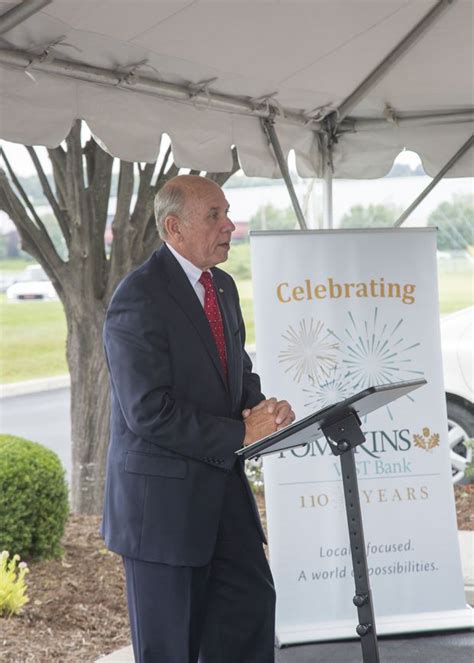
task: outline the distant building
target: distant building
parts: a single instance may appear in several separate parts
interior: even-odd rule
[[[232,235],[232,241],[247,241],[249,232],[249,221],[238,221],[232,220],[236,228]]]

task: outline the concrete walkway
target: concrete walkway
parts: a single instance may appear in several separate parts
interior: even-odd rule
[[[70,384],[70,378],[69,373],[57,376],[51,376],[53,377],[4,384],[0,384],[0,398],[30,394],[68,387]]]
[[[461,633],[442,635],[431,635],[412,637],[405,636],[379,639],[380,660],[384,663],[472,663],[474,651],[474,633]],[[293,646],[275,650],[275,663],[362,663],[361,645],[358,641],[348,641]],[[97,659],[96,663],[134,663],[132,648],[126,647],[108,656]]]
[[[469,605],[474,606],[474,531],[458,531],[459,540],[464,582],[464,587],[466,595],[466,601]]]

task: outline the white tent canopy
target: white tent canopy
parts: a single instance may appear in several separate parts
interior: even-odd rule
[[[236,144],[242,168],[248,175],[279,176],[279,168],[261,125],[261,118],[271,116],[285,157],[293,148],[299,175],[323,177],[326,163],[332,162],[334,176],[360,178],[384,176],[403,147],[419,153],[426,171],[434,176],[473,134],[472,0],[313,0],[195,1],[105,0],[27,0],[23,3],[0,1],[0,138],[20,143],[56,146],[64,139],[76,117],[85,120],[97,140],[115,156],[131,161],[155,161],[163,133],[170,136],[176,164],[201,170],[226,171],[232,166],[231,146]],[[450,169],[448,176],[470,176],[474,173],[472,148]],[[392,58],[385,59],[421,20],[421,25]]]

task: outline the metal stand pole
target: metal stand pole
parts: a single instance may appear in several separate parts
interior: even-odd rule
[[[355,412],[349,411],[335,421],[323,425],[322,430],[331,448],[334,455],[340,456],[345,500],[355,584],[355,595],[352,601],[357,608],[359,623],[355,629],[361,640],[363,663],[380,663],[374,613],[368,573],[366,553],[354,452],[354,448],[366,441],[361,429],[361,421]]]

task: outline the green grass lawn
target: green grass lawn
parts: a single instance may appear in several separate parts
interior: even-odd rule
[[[246,327],[246,341],[247,345],[255,345],[255,339],[254,317],[253,304],[253,292],[251,279],[247,280],[237,281],[237,285],[240,299],[241,307]]]
[[[5,383],[32,379],[61,374],[68,372],[65,357],[66,324],[61,304],[57,302],[7,302],[5,295],[0,295],[0,321],[2,337],[0,359],[0,382]],[[440,307],[442,315],[468,306],[473,303],[473,272],[440,272]],[[247,329],[247,343],[252,346],[255,342],[252,282],[248,277],[237,280],[242,309]],[[244,248],[241,250],[243,254],[249,250]]]
[[[449,272],[439,271],[439,292],[440,310],[441,314],[450,313],[474,304],[474,272],[459,271]]]
[[[67,368],[65,356],[66,326],[62,305],[58,302],[33,301],[29,302],[9,302],[4,295],[0,295],[0,314],[1,336],[0,367],[0,383],[7,383],[51,376],[67,373]]]
[[[33,259],[29,260],[21,258],[16,259],[2,259],[0,262],[0,272],[21,272],[29,265],[35,264],[35,261]]]

